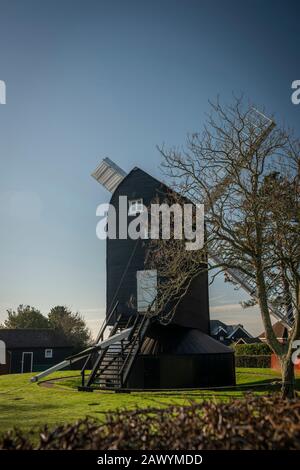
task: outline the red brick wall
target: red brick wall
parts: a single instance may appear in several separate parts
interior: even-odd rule
[[[275,370],[280,370],[280,364],[276,355],[274,354],[272,354],[271,357],[271,368]],[[300,372],[300,364],[296,364],[294,367],[295,372]]]

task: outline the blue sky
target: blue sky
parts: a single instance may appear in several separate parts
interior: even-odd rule
[[[300,78],[299,43],[300,24],[299,19],[300,7],[297,1],[258,1],[154,0],[148,1],[80,0],[0,0],[0,80],[5,80],[7,89],[7,105],[0,105],[0,321],[5,318],[6,309],[22,303],[35,305],[45,313],[54,305],[65,304],[81,312],[94,332],[98,329],[103,317],[105,306],[105,243],[98,240],[95,233],[97,220],[95,214],[97,204],[108,201],[110,195],[89,176],[103,157],[108,156],[127,171],[137,165],[160,179],[158,144],[179,145],[184,144],[186,133],[202,129],[209,101],[219,94],[225,102],[230,101],[232,92],[242,92],[259,106],[275,113],[277,121],[293,127],[299,136],[300,107],[291,103],[291,82]],[[211,287],[211,315],[227,322],[242,323],[255,335],[263,329],[256,309],[243,311],[237,303],[246,296],[229,287],[220,279]]]

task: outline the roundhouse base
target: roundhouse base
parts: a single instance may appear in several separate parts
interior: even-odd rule
[[[170,389],[189,388],[212,387],[232,386],[236,384],[235,377],[234,354],[220,354],[173,355],[152,356],[150,355],[139,355],[137,358],[127,383],[126,387],[130,389]]]
[[[212,338],[200,330],[175,326],[169,326],[153,325],[147,334],[141,351],[134,364],[127,382],[126,387],[134,389],[169,389],[230,386],[235,385],[235,363],[233,350]]]

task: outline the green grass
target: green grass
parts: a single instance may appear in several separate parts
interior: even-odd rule
[[[278,390],[279,386],[270,385],[281,376],[276,372],[269,369],[254,369],[238,368],[237,373],[237,383],[239,387],[235,389],[217,390],[204,390],[144,392],[118,393],[103,391],[95,391],[94,393],[78,392],[76,388],[79,383],[79,378],[73,377],[76,372],[72,371],[66,371],[53,374],[52,378],[65,378],[54,382],[51,388],[41,384],[29,383],[29,379],[33,374],[24,374],[0,376],[0,433],[16,426],[24,430],[33,428],[37,431],[42,425],[47,424],[51,427],[55,425],[73,421],[86,416],[103,419],[106,412],[118,409],[129,409],[151,407],[162,407],[171,404],[188,404],[192,401],[199,401],[213,398],[223,400],[233,397],[242,397],[246,392],[263,393],[270,391]],[[300,378],[297,378],[297,387],[300,391]]]

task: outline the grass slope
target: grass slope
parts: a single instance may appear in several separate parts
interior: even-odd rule
[[[78,392],[76,388],[80,378],[74,378],[74,371],[66,371],[53,374],[52,378],[64,378],[63,380],[55,381],[51,387],[44,384],[29,383],[29,379],[33,374],[24,374],[0,376],[0,433],[16,426],[24,430],[33,428],[37,430],[46,423],[50,426],[74,421],[89,415],[103,420],[104,413],[118,409],[125,409],[144,408],[149,406],[162,407],[171,404],[189,404],[193,401],[200,401],[205,398],[213,398],[223,400],[233,397],[240,397],[247,392],[263,393],[279,389],[279,387],[270,385],[280,377],[277,372],[267,369],[245,369],[239,368],[237,372],[237,383],[240,388],[221,390],[202,390],[145,392],[119,393],[100,391],[92,393]],[[300,377],[296,386],[300,391]]]

